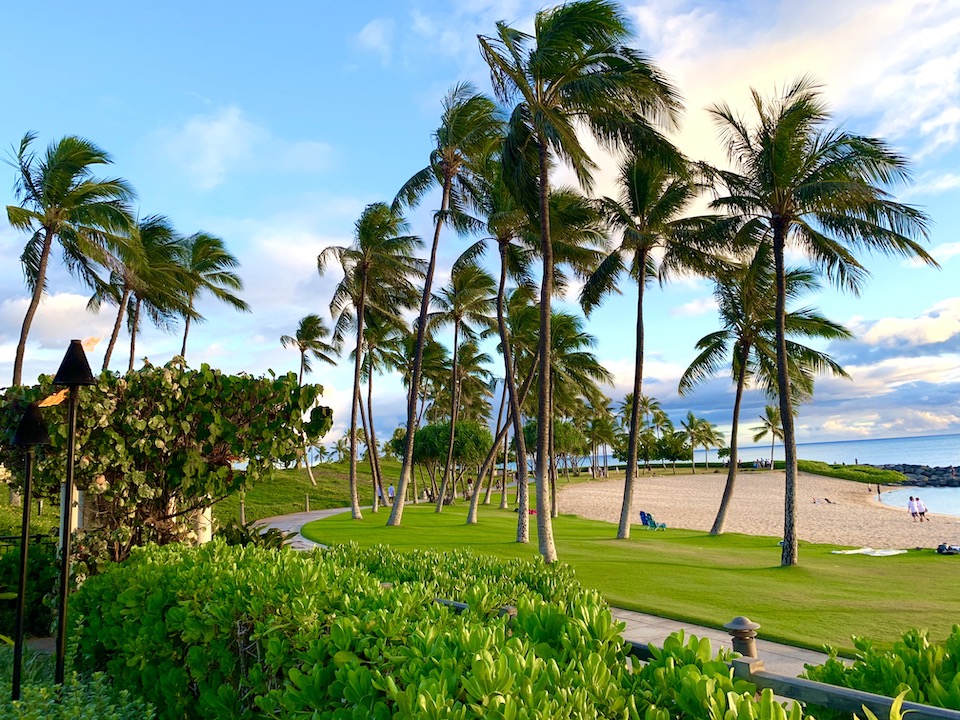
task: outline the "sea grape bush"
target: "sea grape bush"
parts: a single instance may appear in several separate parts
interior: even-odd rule
[[[325,434],[332,422],[330,409],[316,405],[323,388],[317,385],[299,386],[295,373],[278,376],[227,375],[204,364],[195,371],[176,360],[162,367],[152,366],[121,376],[105,371],[94,386],[81,388],[78,424],[76,478],[94,527],[77,540],[78,553],[98,569],[104,561],[124,559],[131,547],[148,542],[164,543],[184,537],[190,512],[270,476],[276,462],[293,462],[304,445]],[[24,465],[21,449],[9,445],[26,404],[47,397],[56,391],[49,376],[41,376],[37,385],[8,388],[0,398],[0,460],[14,475],[14,484],[20,483]],[[36,470],[37,494],[57,497],[63,471],[67,433],[64,404],[42,410],[50,429],[51,447],[39,450]],[[247,463],[244,473],[235,471],[232,463],[241,458]]]
[[[625,718],[651,720],[682,718],[761,718],[765,720],[800,720],[799,709],[788,711],[768,697],[756,703],[753,685],[737,680],[704,641],[679,639],[664,648],[653,669],[629,670],[619,626],[598,593],[581,587],[568,566],[477,557],[465,551],[400,553],[384,547],[362,550],[353,544],[308,554],[214,542],[198,548],[174,545],[139,548],[124,562],[85,582],[70,606],[81,615],[75,664],[84,671],[104,670],[116,685],[155,703],[160,718],[289,718],[378,719],[485,718],[543,720],[574,718]],[[438,597],[465,602],[470,610],[460,615],[433,600]],[[515,619],[499,613],[504,603],[517,607]]]
[[[960,710],[960,625],[954,625],[951,633],[942,644],[930,642],[926,630],[908,630],[891,648],[879,647],[869,640],[858,636],[853,639],[857,657],[850,666],[838,659],[836,650],[831,648],[829,660],[818,666],[806,666],[805,676],[813,680],[894,697],[902,694],[904,700],[952,709]],[[840,717],[821,712],[819,717]]]

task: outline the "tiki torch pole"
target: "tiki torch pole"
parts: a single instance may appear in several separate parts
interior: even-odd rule
[[[64,495],[61,506],[62,517],[61,524],[62,539],[61,554],[60,584],[56,649],[55,682],[62,685],[65,677],[66,635],[72,524],[72,507],[76,442],[76,426],[79,401],[79,386],[84,385],[91,385],[95,383],[80,340],[72,340],[54,380],[54,384],[69,387],[67,453]]]
[[[50,442],[47,429],[38,406],[33,402],[27,408],[16,430],[12,445],[26,447],[26,457],[25,480],[23,488],[23,506],[17,603],[15,621],[14,655],[12,677],[12,701],[20,700],[22,658],[24,641],[24,620],[28,562],[29,531],[33,473],[37,445],[46,445]]]

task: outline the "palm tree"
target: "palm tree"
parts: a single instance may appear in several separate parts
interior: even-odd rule
[[[494,303],[494,280],[489,274],[474,264],[454,264],[450,285],[439,292],[435,300],[438,310],[428,316],[428,321],[435,327],[451,324],[453,328],[453,347],[452,370],[450,385],[450,434],[446,464],[444,468],[440,495],[435,511],[441,513],[445,489],[452,469],[455,431],[460,401],[459,394],[459,381],[458,354],[461,330],[469,341],[476,337],[475,325],[489,329]]]
[[[394,202],[394,210],[417,205],[431,187],[438,184],[441,189],[441,207],[435,218],[435,227],[421,300],[414,359],[409,381],[406,432],[403,457],[395,502],[387,524],[392,527],[401,524],[406,490],[412,474],[414,436],[416,429],[417,406],[420,389],[426,328],[441,230],[445,224],[451,224],[459,231],[474,229],[477,224],[464,210],[476,201],[476,174],[499,143],[502,136],[503,120],[493,102],[486,96],[476,92],[469,83],[461,83],[452,88],[444,99],[441,124],[434,134],[435,146],[430,155],[429,164],[406,182]]]
[[[741,402],[748,383],[759,384],[771,398],[776,395],[776,292],[770,245],[762,242],[749,262],[730,264],[716,275],[714,293],[723,329],[709,334],[699,340],[696,347],[701,351],[681,377],[679,389],[681,395],[687,394],[699,383],[716,374],[728,362],[736,388],[731,429],[730,452],[727,480],[719,509],[711,530],[712,535],[722,533],[728,508],[731,501],[738,467],[738,437]],[[812,391],[812,373],[827,371],[841,377],[847,377],[842,368],[827,355],[791,339],[787,342],[791,376],[806,391]],[[848,339],[852,336],[845,328],[830,321],[812,309],[804,308],[786,313],[785,326],[788,336],[827,340]],[[788,269],[785,280],[788,303],[821,287],[810,270]]]
[[[146,260],[140,271],[142,282],[133,286],[127,320],[130,342],[127,372],[133,372],[136,350],[136,341],[140,326],[141,314],[145,314],[154,325],[168,332],[173,331],[176,316],[189,317],[195,313],[189,308],[186,292],[190,279],[178,259],[182,248],[183,238],[167,234],[163,229],[145,234],[138,229]]]
[[[219,300],[242,312],[250,312],[249,305],[233,292],[243,290],[243,284],[238,275],[231,270],[239,266],[239,262],[226,248],[222,239],[204,232],[198,232],[184,239],[180,263],[188,271],[189,279],[186,290],[187,304],[187,311],[184,315],[184,331],[182,347],[180,355],[185,358],[188,335],[192,318],[200,323],[205,318],[196,312],[195,307],[198,298],[205,290]]]
[[[324,339],[330,337],[330,331],[319,316],[315,314],[308,314],[300,320],[294,336],[282,335],[280,339],[283,348],[296,347],[301,354],[298,383],[302,385],[304,374],[312,371],[311,358],[332,365],[336,364],[335,356],[339,355],[340,349],[335,343],[329,343]]]
[[[15,196],[19,204],[7,206],[7,218],[12,228],[31,233],[20,259],[31,296],[24,319],[14,361],[12,385],[21,385],[24,354],[31,326],[46,287],[48,265],[54,239],[60,244],[65,264],[70,272],[95,289],[102,287],[102,281],[96,276],[95,265],[110,266],[111,253],[129,250],[126,242],[131,221],[128,203],[136,195],[128,183],[120,178],[101,179],[93,175],[93,166],[111,164],[111,157],[94,144],[80,137],[68,136],[49,146],[40,158],[31,149],[36,133],[25,134],[11,163],[17,170]]]
[[[783,95],[766,102],[755,89],[751,92],[757,122],[753,128],[723,103],[711,108],[734,170],[712,172],[721,188],[711,207],[728,212],[743,226],[756,228],[753,237],[772,236],[776,278],[776,341],[778,393],[783,424],[786,472],[784,534],[781,565],[797,565],[796,508],[796,444],[793,417],[793,400],[785,327],[786,299],[784,251],[787,243],[814,260],[816,268],[845,288],[857,292],[868,274],[853,252],[859,248],[919,259],[932,265],[937,264],[914,238],[926,236],[927,217],[914,207],[895,202],[884,188],[909,179],[908,161],[895,153],[881,140],[826,127],[831,118],[817,85],[805,77],[787,87]]]
[[[708,461],[707,456],[710,447],[719,447],[723,442],[723,436],[718,430],[716,425],[703,418],[697,418],[692,411],[687,414],[687,419],[682,424],[689,438],[693,448],[703,447],[705,452],[704,461],[704,470],[708,469]],[[692,469],[695,474],[695,461],[692,460]]]
[[[771,445],[770,466],[772,469],[774,462],[774,449],[776,440],[783,440],[783,430],[779,407],[766,404],[764,414],[759,417],[761,424],[750,429],[754,432],[753,441],[758,442],[768,434],[771,436]]]
[[[318,271],[322,276],[330,262],[337,262],[345,275],[335,289],[330,305],[331,315],[338,320],[334,338],[340,338],[351,325],[357,330],[354,354],[354,379],[349,437],[350,471],[349,475],[352,515],[354,519],[362,519],[359,503],[357,483],[357,424],[360,395],[365,318],[370,309],[390,318],[405,308],[411,307],[418,293],[411,280],[423,276],[422,263],[411,255],[421,244],[419,237],[404,234],[408,228],[407,222],[384,203],[375,203],[366,207],[355,225],[355,238],[351,246],[329,246],[318,255]]]
[[[333,365],[337,362],[334,356],[339,355],[340,349],[337,343],[330,344],[324,339],[330,336],[330,331],[317,314],[308,314],[300,320],[294,336],[282,335],[280,339],[283,348],[296,347],[301,354],[298,384],[302,386],[304,374],[312,371],[311,358]],[[309,478],[313,486],[317,484],[312,472],[309,455],[309,447],[304,448],[304,459]]]
[[[609,293],[617,292],[621,277],[625,274],[637,284],[635,367],[632,395],[641,398],[645,341],[643,308],[645,288],[652,278],[692,268],[703,268],[708,258],[699,247],[700,239],[689,230],[694,222],[680,217],[685,208],[698,192],[697,186],[682,169],[677,173],[670,167],[678,165],[635,152],[622,166],[619,178],[620,199],[603,199],[611,227],[622,233],[622,241],[599,265],[581,291],[581,303],[588,316]],[[633,513],[633,501],[642,407],[634,403],[628,423],[627,466],[620,520],[617,538],[629,538]],[[658,268],[655,251],[663,254]]]
[[[108,282],[99,286],[88,303],[88,309],[98,312],[103,302],[117,305],[118,310],[112,333],[105,352],[102,369],[107,371],[125,314],[129,308],[131,318],[140,311],[137,303],[147,299],[161,324],[172,319],[173,309],[180,307],[183,274],[176,261],[179,240],[169,220],[163,216],[153,215],[137,221],[130,226],[128,242],[115,253]]]
[[[490,67],[496,96],[507,105],[518,99],[510,117],[508,135],[503,152],[507,178],[527,212],[539,218],[542,267],[540,320],[539,394],[536,477],[538,506],[550,507],[545,471],[553,410],[549,407],[551,327],[554,261],[549,210],[551,154],[573,166],[582,187],[590,190],[594,165],[582,145],[576,130],[585,129],[607,147],[616,147],[628,140],[659,140],[649,121],[673,118],[678,106],[675,92],[646,58],[625,44],[631,38],[624,15],[614,3],[603,0],[580,0],[537,12],[533,34],[523,33],[499,21],[495,37],[479,37],[482,55]],[[540,551],[547,563],[557,560],[549,514],[537,513]]]

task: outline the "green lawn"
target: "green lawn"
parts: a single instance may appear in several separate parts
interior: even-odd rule
[[[31,517],[30,530],[31,534],[55,534],[60,522],[59,515],[59,503],[55,503],[48,500],[43,501],[42,513],[38,514],[37,499],[33,498],[31,506]],[[23,512],[22,507],[12,507],[9,502],[9,490],[6,485],[0,484],[0,536],[15,536],[19,538],[21,532]]]
[[[780,550],[776,538],[730,534],[714,537],[700,531],[672,530],[654,532],[635,526],[630,541],[615,540],[615,525],[565,515],[553,521],[559,559],[574,566],[582,583],[599,589],[612,605],[715,627],[743,614],[762,625],[761,637],[818,649],[827,643],[852,652],[851,634],[891,643],[909,627],[927,627],[935,639],[944,639],[953,624],[960,621],[960,599],[956,577],[960,566],[960,557],[941,557],[930,549],[887,558],[829,554],[839,546],[801,543],[799,568],[779,568]],[[437,515],[432,507],[407,505],[400,528],[385,527],[385,514],[366,513],[363,521],[354,521],[346,514],[311,523],[302,530],[305,536],[325,544],[356,542],[363,546],[384,543],[399,549],[467,547],[499,557],[537,557],[535,516],[531,516],[531,544],[523,546],[514,542],[516,513],[482,506],[479,525],[465,526],[466,505],[462,503]]]

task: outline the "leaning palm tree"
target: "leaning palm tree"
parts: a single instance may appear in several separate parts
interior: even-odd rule
[[[12,385],[21,384],[24,355],[31,326],[47,284],[47,272],[54,241],[59,242],[67,269],[95,290],[102,287],[102,282],[96,275],[96,265],[111,267],[111,255],[126,249],[131,218],[128,203],[134,198],[134,191],[125,180],[118,178],[101,179],[93,175],[94,166],[112,164],[112,157],[94,144],[80,137],[68,136],[50,145],[40,158],[30,148],[37,134],[28,132],[21,140],[16,156],[9,162],[18,170],[14,192],[19,205],[7,205],[7,218],[12,228],[31,233],[20,258],[31,297],[24,319],[14,361]]]
[[[710,534],[722,533],[734,489],[738,467],[738,437],[741,402],[748,384],[760,386],[771,398],[776,396],[776,291],[770,244],[761,243],[749,261],[731,264],[719,270],[715,280],[714,294],[723,328],[701,338],[695,347],[701,351],[681,377],[679,391],[683,396],[702,382],[720,372],[725,366],[729,368],[736,387],[731,428],[729,465],[723,496]],[[852,337],[845,328],[829,320],[810,307],[787,311],[785,318],[785,328],[789,338],[787,344],[791,375],[805,394],[812,391],[812,373],[827,372],[842,377],[848,376],[830,356],[800,343],[798,339],[843,340]],[[810,270],[788,269],[785,278],[787,302],[791,304],[803,295],[821,288],[816,276]]]
[[[294,336],[282,335],[280,339],[283,348],[293,347],[297,348],[300,354],[300,362],[298,383],[302,385],[304,374],[312,371],[311,358],[334,366],[337,362],[335,358],[339,354],[340,350],[336,343],[327,343],[326,338],[330,337],[330,331],[319,316],[315,314],[307,314],[299,322]]]
[[[185,358],[188,335],[192,318],[198,322],[203,322],[203,316],[197,313],[195,307],[198,297],[206,291],[222,302],[241,312],[250,312],[249,305],[234,293],[243,289],[242,281],[233,269],[239,266],[239,262],[227,249],[222,239],[204,232],[198,232],[184,239],[180,262],[189,275],[189,281],[186,289],[187,311],[184,315],[184,332],[180,356]]]
[[[618,183],[620,192],[619,199],[604,198],[603,204],[612,227],[622,234],[622,240],[599,265],[581,291],[581,304],[588,315],[611,293],[618,292],[622,276],[626,275],[637,284],[635,364],[632,397],[643,397],[642,390],[645,338],[643,309],[646,286],[658,275],[663,279],[667,274],[702,268],[708,264],[709,257],[701,247],[700,234],[691,231],[698,223],[681,215],[699,190],[686,172],[681,162],[670,163],[636,152],[622,165]],[[642,428],[640,403],[634,403],[628,423],[627,464],[620,520],[617,538],[630,538],[639,436]]]
[[[331,262],[337,263],[345,275],[336,287],[330,305],[331,314],[336,320],[335,338],[340,339],[350,327],[355,328],[354,377],[349,436],[350,471],[349,476],[352,515],[354,519],[362,519],[359,503],[357,480],[357,444],[364,329],[367,314],[371,309],[386,317],[396,318],[401,311],[412,306],[419,295],[412,281],[423,277],[422,262],[413,257],[413,252],[422,244],[418,237],[406,234],[408,227],[407,221],[384,203],[375,203],[366,207],[355,225],[354,242],[349,246],[329,246],[318,255],[318,271],[322,276]]]
[[[758,442],[764,438],[768,433],[771,437],[771,443],[770,466],[772,469],[774,462],[774,449],[776,440],[783,440],[783,430],[779,407],[766,404],[764,414],[758,417],[761,424],[752,428],[753,436],[753,442]]]
[[[460,332],[468,340],[473,340],[477,335],[477,329],[489,329],[494,305],[494,279],[485,271],[472,263],[454,264],[449,286],[442,288],[435,299],[438,310],[428,316],[429,323],[435,327],[453,325],[453,346],[450,409],[450,431],[447,456],[441,484],[441,490],[436,507],[436,512],[441,513],[445,490],[452,470],[455,432],[460,404],[458,353],[461,341]]]
[[[538,506],[550,507],[546,474],[552,412],[549,406],[551,327],[554,261],[549,208],[551,155],[571,164],[583,188],[590,190],[594,166],[578,136],[578,129],[586,130],[607,147],[618,147],[625,141],[659,143],[660,137],[651,126],[651,121],[672,120],[679,106],[675,91],[644,56],[625,44],[631,39],[625,17],[614,3],[603,0],[580,0],[537,12],[532,35],[499,22],[494,37],[480,36],[481,53],[489,66],[496,97],[513,108],[503,152],[506,176],[526,210],[539,219],[542,268],[540,322],[539,394],[536,477]],[[549,514],[537,513],[540,552],[548,563],[557,560]]]
[[[108,282],[98,288],[88,303],[88,309],[95,312],[99,310],[104,302],[118,306],[118,310],[112,332],[105,352],[102,369],[107,370],[129,305],[132,312],[134,295],[141,297],[153,290],[155,294],[167,294],[172,302],[176,297],[176,288],[183,281],[178,275],[176,262],[177,236],[171,222],[163,216],[153,215],[136,221],[130,226],[128,242],[115,254]],[[169,306],[177,303],[170,302],[162,304]]]
[[[504,121],[494,103],[466,82],[453,87],[444,99],[441,124],[434,134],[435,146],[430,155],[429,164],[406,182],[394,202],[394,210],[416,206],[431,187],[441,186],[441,206],[435,217],[434,234],[421,299],[414,359],[409,378],[406,433],[401,469],[395,501],[387,524],[394,527],[401,523],[407,486],[412,476],[414,434],[417,426],[416,418],[422,371],[426,329],[441,230],[444,225],[452,225],[459,231],[475,229],[478,223],[465,211],[478,200],[476,175],[499,145]]]
[[[918,209],[895,201],[884,188],[904,182],[909,178],[908,160],[892,151],[882,140],[858,135],[827,126],[831,118],[817,84],[805,77],[787,87],[782,96],[765,101],[756,90],[751,91],[756,122],[752,127],[724,103],[711,108],[733,169],[712,172],[721,189],[711,207],[728,213],[745,226],[755,228],[754,237],[769,236],[773,244],[776,284],[776,323],[777,387],[783,423],[786,472],[784,531],[781,565],[797,565],[796,506],[797,470],[792,388],[787,349],[785,268],[784,257],[787,244],[814,260],[815,268],[850,291],[857,292],[869,274],[853,253],[859,248],[919,259],[931,265],[937,264],[915,239],[926,236],[927,217]]]
[[[144,315],[157,327],[168,332],[173,331],[176,317],[190,317],[193,313],[188,304],[187,294],[190,278],[180,262],[183,238],[167,232],[166,228],[142,228],[138,227],[136,231],[143,249],[144,259],[138,273],[140,281],[132,285],[127,320],[130,342],[127,372],[132,372],[136,355],[136,342]]]

